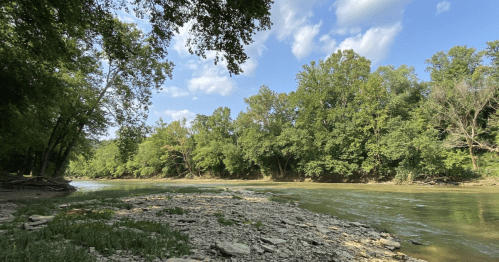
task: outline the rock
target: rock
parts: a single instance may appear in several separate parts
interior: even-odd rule
[[[256,245],[251,248],[256,252],[256,253],[261,255],[261,254],[265,253],[263,252],[265,251],[258,246]]]
[[[285,224],[294,225],[296,224],[292,221],[288,219],[284,218],[280,220],[282,221],[281,222]]]
[[[45,216],[33,215],[28,218],[32,221],[48,221],[53,219],[55,217],[53,216]]]
[[[262,245],[262,249],[268,252],[274,253],[277,252],[275,249],[270,246],[266,245]]]
[[[415,240],[411,239],[410,238],[409,242],[415,245],[421,245],[423,244]]]
[[[171,259],[167,259],[166,262],[202,262],[199,260],[191,259],[175,258],[169,258]]]
[[[262,238],[264,237],[260,238],[263,242],[269,243],[273,245],[282,244],[282,243],[286,243],[286,240],[274,238]]]
[[[116,216],[111,220],[102,222],[111,225],[125,218],[139,221],[146,220],[170,224],[170,228],[189,235],[189,244],[192,248],[192,255],[179,258],[158,258],[154,261],[184,262],[231,261],[241,262],[300,261],[384,261],[402,258],[406,261],[418,261],[413,258],[390,251],[400,247],[399,240],[389,234],[381,233],[361,223],[342,220],[330,215],[316,213],[289,205],[282,204],[268,200],[268,194],[256,194],[250,191],[238,190],[238,194],[242,199],[233,198],[233,190],[220,193],[173,194],[167,193],[138,197],[122,198],[123,202],[133,205],[130,209],[116,210]],[[96,251],[93,255],[99,261],[145,261],[142,257],[124,250],[108,257],[100,255]],[[190,212],[186,214],[171,216],[158,216],[153,212],[142,212],[146,210],[158,210],[158,208],[181,208]],[[241,222],[231,226],[221,225],[214,213],[225,213],[225,219]],[[39,216],[40,220],[27,222],[28,231],[42,228],[46,224],[32,224],[44,220]],[[133,230],[140,233],[146,232],[126,227],[122,227],[115,230]],[[10,213],[0,213],[0,217],[6,217],[14,211]],[[77,220],[77,224],[88,223],[84,220]],[[162,236],[146,233],[152,238]],[[80,204],[90,203],[86,201]]]
[[[326,234],[330,232],[330,230],[322,226],[318,226],[317,225],[316,230],[324,234]]]
[[[399,249],[400,247],[400,243],[397,242],[390,239],[381,238],[379,241],[380,241],[380,243],[386,247],[391,250],[395,249]],[[393,248],[393,249],[391,248],[392,246]]]
[[[247,245],[239,243],[220,242],[216,242],[215,246],[218,249],[223,253],[233,256],[246,255],[250,254],[250,249]]]
[[[2,217],[0,217],[0,224],[7,222],[8,222],[12,221],[15,217],[9,214],[9,215]]]
[[[197,221],[196,219],[188,218],[182,218],[178,220],[178,222],[191,223],[197,222]]]
[[[305,237],[301,238],[301,239],[310,244],[314,245],[318,245],[320,244],[317,240],[310,238]]]

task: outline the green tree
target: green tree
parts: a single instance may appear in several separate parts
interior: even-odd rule
[[[356,96],[370,75],[370,61],[350,50],[343,50],[333,54],[324,61],[320,60],[318,64],[313,61],[308,65],[304,65],[302,71],[297,75],[298,85],[297,91],[291,95],[293,103],[297,108],[298,112],[296,123],[296,127],[307,131],[309,136],[313,137],[313,149],[307,153],[310,157],[306,163],[302,164],[304,173],[308,176],[329,174],[347,176],[359,170],[364,155],[363,146],[364,141],[361,130],[357,127],[353,118],[359,109],[359,105],[356,100]]]
[[[290,152],[284,149],[286,145],[283,138],[279,138],[284,129],[293,128],[292,123],[295,117],[295,113],[289,102],[288,94],[282,93],[277,93],[271,90],[266,86],[261,86],[258,94],[245,99],[245,103],[248,105],[245,113],[241,112],[238,117],[237,121],[237,128],[238,140],[247,159],[259,166],[264,173],[268,173],[278,171],[281,177],[285,177],[288,162],[293,156]]]
[[[196,144],[196,148],[193,152],[193,159],[196,163],[197,168],[204,172],[210,172],[221,174],[226,170],[225,165],[225,160],[227,153],[238,153],[232,152],[234,148],[228,151],[226,149],[228,145],[233,145],[235,141],[233,134],[234,133],[232,120],[230,116],[230,109],[226,107],[220,107],[215,110],[211,116],[199,115],[196,118],[193,123],[194,137]]]

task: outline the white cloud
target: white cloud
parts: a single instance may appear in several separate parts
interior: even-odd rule
[[[272,7],[272,11],[271,20],[274,24],[272,29],[277,35],[277,40],[284,40],[288,37],[294,35],[297,30],[304,25],[309,24],[310,19],[313,15],[312,8],[317,1],[313,0],[304,1],[294,0],[276,0]]]
[[[340,27],[349,27],[361,24],[365,24],[373,26],[384,26],[398,22],[402,17],[406,5],[407,5],[414,0],[337,0],[333,5],[336,9],[337,22]]]
[[[373,64],[376,64],[386,57],[391,46],[397,34],[401,31],[403,27],[400,21],[394,25],[387,27],[373,27],[368,30],[363,34],[359,34],[355,36],[346,39],[340,43],[337,49],[345,50],[346,49],[353,49],[357,53],[371,60]]]
[[[184,24],[184,26],[179,29],[179,33],[174,35],[173,38],[173,49],[178,53],[180,57],[186,57],[190,55],[188,47],[186,45],[187,41],[190,36],[189,30],[191,27],[193,22],[189,21],[188,23]]]
[[[311,0],[307,1],[291,0],[276,0],[272,8],[271,20],[273,21],[272,31],[276,36],[279,41],[287,41],[291,36],[292,44],[292,52],[299,60],[305,57],[317,47],[314,44],[313,39],[319,32],[321,25],[321,23],[315,25],[310,21],[313,16],[312,7],[322,0]]]
[[[439,15],[439,14],[450,10],[451,4],[451,3],[447,1],[443,1],[439,3],[438,3],[436,7],[437,9],[437,10],[436,14]]]
[[[234,80],[230,79],[228,75],[222,76],[219,73],[218,66],[210,65],[205,65],[203,71],[199,77],[195,77],[189,80],[187,84],[189,90],[193,92],[200,91],[208,94],[217,93],[223,96],[227,96],[231,94],[236,85]]]
[[[314,45],[313,40],[319,32],[322,22],[313,26],[303,26],[295,33],[294,38],[294,42],[292,46],[292,51],[295,56],[299,59],[305,58],[314,49]]]
[[[195,119],[196,114],[186,109],[184,110],[168,110],[164,111],[164,115],[168,116],[170,119],[174,121],[184,119],[182,118],[186,118],[188,124],[190,122]]]
[[[179,88],[175,86],[173,86],[169,87],[163,88],[162,92],[163,92],[170,96],[174,98],[177,97],[181,97],[190,95],[188,94],[190,93],[186,91]]]
[[[197,95],[196,97],[195,95],[192,99],[193,101],[198,99]]]
[[[330,35],[326,34],[324,35],[322,35],[319,40],[322,44],[321,51],[325,53],[329,54],[333,53],[336,49],[337,44],[336,40],[331,38]]]

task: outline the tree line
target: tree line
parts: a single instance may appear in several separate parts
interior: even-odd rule
[[[444,176],[456,179],[466,179],[486,174],[498,175],[499,130],[498,113],[499,84],[499,40],[487,42],[487,48],[481,51],[465,46],[456,46],[447,51],[438,52],[426,61],[431,81],[419,81],[413,67],[405,66],[380,66],[372,72],[370,61],[351,50],[340,50],[323,60],[307,63],[297,75],[297,89],[289,93],[278,93],[264,85],[257,94],[244,100],[248,108],[232,120],[230,108],[220,107],[210,115],[198,115],[189,125],[185,119],[166,123],[161,120],[154,127],[140,128],[136,126],[120,129],[116,139],[106,141],[86,140],[87,147],[75,152],[67,170],[67,175],[91,177],[120,177],[124,176],[143,177],[189,177],[210,174],[217,177],[247,178],[266,176],[277,178],[314,178],[332,180],[355,178],[414,180],[412,179]]]

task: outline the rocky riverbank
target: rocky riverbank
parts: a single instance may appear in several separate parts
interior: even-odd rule
[[[271,193],[260,194],[252,191],[237,190],[217,193],[174,194],[170,193],[120,199],[125,203],[131,204],[126,210],[113,207],[115,214],[113,219],[105,222],[109,224],[115,223],[126,217],[137,221],[147,220],[170,224],[171,228],[188,234],[190,244],[193,248],[190,255],[179,259],[157,259],[153,261],[278,261],[422,261],[407,256],[397,251],[400,247],[400,240],[387,233],[382,233],[364,224],[342,220],[330,215],[314,213],[300,208],[295,204],[286,204],[270,201]],[[142,257],[131,254],[125,250],[109,256],[104,256],[97,253],[93,247],[89,247],[88,252],[92,254],[100,261],[146,261]],[[36,230],[44,226],[43,218],[49,221],[50,217],[32,217],[33,222],[22,225],[26,230]],[[14,205],[10,203],[2,208],[2,217],[8,217],[7,209],[14,210]],[[70,210],[72,205],[62,205],[61,210]],[[92,212],[92,210],[81,210],[81,212]]]

